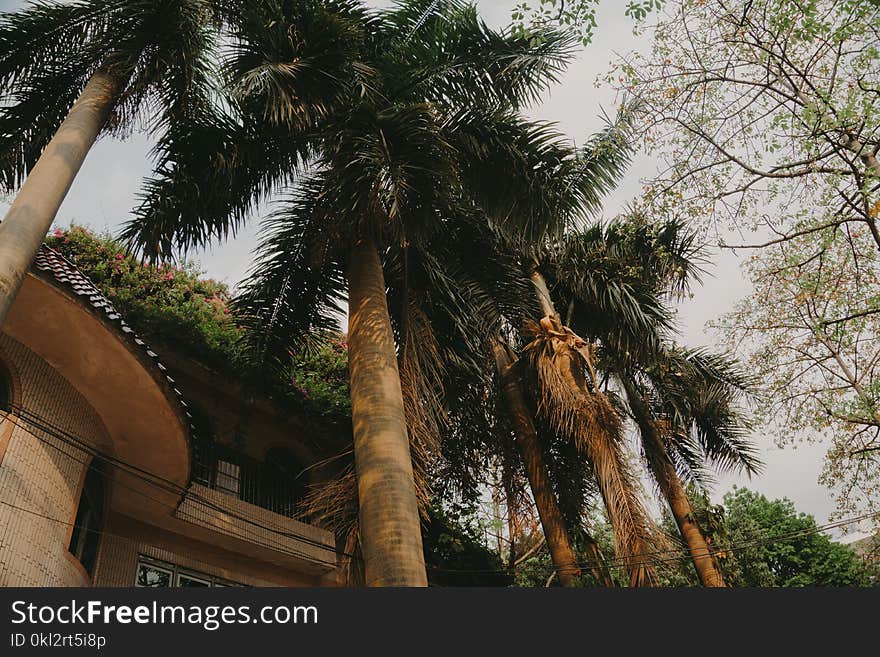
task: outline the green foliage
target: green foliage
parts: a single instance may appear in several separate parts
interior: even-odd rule
[[[344,337],[331,338],[321,344],[314,350],[302,353],[294,357],[292,367],[292,383],[295,389],[324,413],[348,416],[351,411],[348,383],[348,346]]]
[[[250,365],[244,350],[245,329],[238,324],[230,305],[232,295],[225,284],[204,277],[203,272],[193,263],[150,265],[130,256],[124,245],[105,234],[96,235],[86,228],[75,225],[66,230],[55,229],[45,242],[76,264],[97,286],[136,331],[152,342],[170,347],[215,370],[264,387],[265,393],[296,400],[309,411],[325,416],[346,417],[350,414],[347,366],[347,344],[341,335],[318,343],[313,350],[294,355],[290,369],[269,380]]]
[[[112,118],[103,125],[103,133],[124,137],[141,128],[153,134],[162,148],[184,118],[191,121],[208,113],[216,92],[211,79],[216,74],[214,52],[217,42],[216,25],[222,20],[221,11],[239,4],[228,0],[220,3],[197,0],[78,0],[72,3],[41,0],[16,11],[0,14],[0,189],[12,190],[23,181],[88,81],[97,72],[109,74],[119,85],[112,102]]]
[[[586,46],[591,43],[597,26],[596,12],[601,0],[539,0],[536,6],[524,1],[514,7],[511,17],[515,31],[527,34],[536,26],[557,25],[570,29],[577,34],[582,45]],[[650,13],[661,10],[664,0],[628,0],[624,10],[624,15],[638,23],[643,21]]]
[[[742,586],[868,586],[871,582],[866,566],[849,548],[833,541],[826,535],[816,531],[816,522],[812,516],[797,512],[792,502],[786,499],[770,501],[762,495],[740,487],[724,496],[724,503],[727,509],[726,520],[731,545],[745,545],[735,550],[725,573],[731,584]],[[785,540],[771,540],[783,536],[793,537]],[[752,539],[756,537],[765,537],[766,541]]]
[[[129,256],[125,247],[107,235],[95,235],[84,227],[72,226],[67,230],[56,229],[47,239],[47,244],[75,263],[100,289],[136,330],[167,345],[180,348],[187,354],[211,367],[223,367],[227,362],[239,360],[238,344],[242,333],[232,318],[229,308],[230,295],[227,285],[202,277],[203,272],[190,262],[177,267],[167,264],[155,266],[144,264]]]
[[[615,586],[624,587],[628,585],[629,577],[625,568],[617,567],[614,561],[615,546],[613,530],[604,513],[600,512],[591,512],[589,521],[590,537],[595,543],[604,560],[606,560],[605,567]],[[553,570],[553,566],[548,549],[543,549],[535,556],[529,559],[517,567],[515,585],[519,587],[545,587]],[[578,562],[584,567],[577,583],[581,587],[600,587],[606,585],[596,576],[601,570],[600,564],[596,564],[596,553],[588,548],[592,545],[581,532],[574,532],[573,543]],[[559,585],[557,580],[550,585]]]
[[[743,587],[869,586],[878,584],[876,576],[862,559],[849,547],[831,540],[827,535],[818,530],[814,517],[798,512],[789,499],[769,500],[763,495],[744,488],[735,488],[724,496],[723,506],[712,506],[705,497],[692,496],[695,516],[707,532],[710,542],[718,551],[718,561],[727,585]],[[683,558],[677,567],[664,572],[664,585],[696,585],[696,578],[689,561]],[[667,517],[663,527],[671,533],[677,531],[671,519]]]
[[[430,586],[510,586],[512,579],[504,570],[500,557],[483,544],[471,513],[462,506],[453,505],[445,509],[436,506],[430,510],[429,518],[423,531],[423,539],[426,564]]]

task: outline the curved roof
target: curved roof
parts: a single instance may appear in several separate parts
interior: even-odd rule
[[[119,336],[148,359],[157,370],[156,374],[166,380],[179,406],[187,419],[190,442],[195,440],[193,419],[183,395],[159,358],[125,321],[122,315],[104,295],[96,285],[68,259],[57,251],[43,244],[34,261],[33,268],[51,276],[55,283],[68,289],[86,301],[96,311],[103,314],[103,319],[118,326]]]
[[[97,413],[107,430],[111,456],[151,476],[141,479],[118,468],[114,475],[120,486],[113,498],[113,506],[124,513],[135,514],[144,512],[144,501],[151,496],[158,504],[154,510],[165,514],[178,503],[185,488],[191,481],[195,435],[191,413],[187,402],[159,357],[136,333],[114,306],[75,264],[44,244],[40,250],[3,326],[3,331],[38,355],[68,381]]]

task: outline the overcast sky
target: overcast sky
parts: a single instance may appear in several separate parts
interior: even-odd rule
[[[530,114],[534,117],[557,122],[562,130],[579,143],[602,126],[602,110],[614,114],[613,93],[608,89],[595,87],[596,77],[606,71],[614,53],[650,47],[650,32],[638,38],[633,35],[632,22],[623,15],[623,2],[604,0],[600,6],[595,41],[581,53],[562,80]],[[134,205],[142,179],[149,173],[149,139],[137,135],[124,142],[103,140],[94,147],[58,215],[56,225],[66,226],[73,222],[89,225],[94,229],[116,231]],[[726,476],[720,479],[712,496],[717,500],[735,484],[748,486],[772,498],[785,496],[793,500],[799,510],[813,514],[819,523],[825,523],[834,506],[828,491],[817,483],[824,453],[822,445],[805,445],[798,448],[778,449],[760,432],[753,437],[761,449],[766,466],[763,475],[749,481],[741,476]],[[702,288],[694,290],[694,297],[680,305],[680,322],[683,341],[690,345],[718,346],[713,336],[703,331],[706,323],[731,309],[736,300],[748,294],[749,286],[740,273],[737,257],[728,252],[721,254],[713,252],[712,265]],[[210,276],[235,286],[249,268],[257,232],[257,221],[252,221],[234,240],[197,254],[197,259]],[[626,203],[639,194],[642,180],[656,171],[656,161],[643,155],[637,159],[620,188],[608,200],[605,215],[609,217],[620,211]],[[493,25],[507,24],[515,0],[480,0],[478,4],[486,21]],[[0,0],[0,10],[7,11],[27,4],[18,0]],[[373,4],[389,4],[374,0]]]

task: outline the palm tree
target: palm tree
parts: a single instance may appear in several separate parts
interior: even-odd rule
[[[625,562],[632,585],[647,585],[657,580],[647,556],[658,536],[640,498],[638,482],[627,462],[620,416],[596,377],[594,346],[573,333],[562,321],[540,268],[540,254],[553,250],[559,241],[551,236],[537,235],[541,247],[536,250],[526,245],[510,245],[520,256],[532,285],[532,295],[539,312],[521,323],[519,329],[525,340],[521,358],[527,363],[525,380],[539,417],[557,434],[568,437],[590,463],[614,530],[617,555]],[[626,107],[617,120],[591,139],[582,151],[547,157],[543,151],[530,164],[528,173],[514,177],[513,184],[526,191],[531,200],[518,209],[531,217],[554,216],[563,218],[566,226],[588,216],[600,208],[603,195],[612,188],[628,164],[631,154],[629,112]],[[591,291],[603,300],[609,321],[638,333],[643,310],[632,295],[613,296],[618,287],[614,279]],[[578,267],[590,269],[602,264],[585,259],[578,263]]]
[[[639,429],[644,459],[653,478],[668,504],[691,556],[692,562],[703,585],[709,587],[722,587],[724,582],[705,535],[695,517],[682,479],[703,485],[705,464],[713,464],[720,470],[739,469],[751,474],[760,470],[760,464],[746,436],[749,427],[737,407],[739,399],[749,386],[748,378],[738,371],[736,364],[724,357],[697,350],[667,348],[639,377],[631,372],[617,375],[626,392],[629,407]]]
[[[535,426],[534,415],[524,393],[520,374],[517,370],[518,360],[510,346],[499,338],[493,341],[493,350],[507,415],[512,426],[518,451],[528,478],[532,497],[536,506],[554,567],[561,585],[567,587],[576,586],[580,568],[568,525],[559,506],[545,459],[544,451]]]
[[[499,328],[504,321],[528,331],[528,319],[550,303],[548,293],[535,295],[535,288],[523,276],[523,252],[528,253],[528,245],[549,238],[542,230],[551,216],[565,225],[600,208],[602,195],[612,187],[629,161],[628,114],[624,112],[618,120],[588,141],[583,149],[576,150],[545,126],[539,139],[528,139],[529,144],[540,143],[541,149],[522,149],[523,156],[511,158],[509,150],[501,149],[482,159],[492,165],[480,168],[481,184],[477,188],[481,198],[489,198],[491,208],[506,205],[504,219],[535,228],[527,241],[513,242],[473,231],[457,245],[453,231],[443,236],[443,245],[433,244],[423,250],[433,272],[449,271],[451,262],[458,263],[455,281],[431,285],[435,298],[448,289],[468,298],[464,304],[448,297],[454,312],[435,307],[427,312],[435,323],[442,312],[463,326],[458,331],[458,351],[466,344],[471,354],[487,347],[494,360],[503,402],[531,488],[554,564],[563,585],[575,585],[579,571],[568,525],[581,526],[582,509],[567,520],[561,511],[536,426],[535,407],[527,392],[527,382],[539,379],[533,373],[560,371],[555,367],[540,369],[547,356],[532,351],[533,360],[519,360]],[[538,400],[537,408],[553,409],[543,417],[553,432],[570,437],[587,453],[619,536],[618,553],[629,561],[633,584],[652,581],[652,574],[644,559],[625,556],[650,552],[651,523],[637,495],[638,487],[626,464],[620,437],[621,422],[603,394],[582,386],[565,396],[565,387],[536,386],[550,397]],[[613,310],[620,321],[628,321],[630,312],[625,303]],[[490,340],[471,344],[474,328]],[[573,408],[578,416],[570,422],[559,419]],[[505,129],[513,135],[518,129],[512,124]],[[535,272],[531,282],[542,283]],[[592,550],[595,560],[599,562],[598,550]],[[518,143],[516,137],[506,142]]]
[[[563,585],[573,585],[579,572],[569,528],[582,525],[583,503],[567,519],[560,509],[559,486],[553,487],[553,470],[547,463],[547,450],[535,425],[540,421],[544,431],[569,440],[586,456],[616,530],[618,556],[626,560],[633,584],[653,582],[653,573],[644,556],[652,551],[653,529],[637,493],[639,487],[627,464],[622,442],[622,422],[607,397],[597,386],[586,384],[587,364],[582,354],[558,337],[569,335],[561,327],[543,278],[534,268],[528,244],[500,240],[494,235],[472,234],[458,245],[451,235],[443,235],[444,245],[432,244],[428,250],[444,254],[431,260],[431,271],[449,270],[448,262],[459,262],[456,282],[433,286],[441,290],[455,290],[469,297],[464,307],[453,300],[446,302],[457,309],[448,316],[468,319],[459,330],[459,345],[466,345],[475,328],[491,339],[468,347],[472,353],[487,348],[494,359],[504,406],[530,484],[554,564]],[[629,159],[627,114],[623,115],[579,151],[546,133],[541,150],[529,151],[523,167],[512,166],[503,150],[493,157],[491,171],[500,171],[498,178],[480,189],[485,196],[520,199],[509,209],[521,223],[538,227],[548,224],[546,217],[562,218],[565,226],[599,208],[603,193],[612,187]],[[613,321],[627,326],[643,311],[625,294],[606,309]],[[504,320],[527,337],[522,359],[517,356],[500,327]],[[528,318],[542,315],[557,325],[545,331]],[[547,235],[535,230],[530,243],[547,239]],[[442,310],[435,306],[428,312],[434,322]],[[523,278],[524,262],[532,275]],[[638,334],[642,325],[635,325],[630,331]],[[495,323],[484,320],[488,317],[500,318]],[[607,288],[596,292],[607,296]],[[594,266],[588,260],[580,266]]]
[[[538,411],[555,431],[569,438],[590,462],[614,532],[616,554],[623,562],[628,573],[630,586],[649,586],[657,582],[650,556],[656,549],[656,530],[640,498],[638,481],[628,462],[624,445],[623,423],[608,394],[602,390],[595,363],[595,347],[562,324],[546,289],[536,287],[536,295],[544,298],[546,315],[539,322],[528,325],[524,333],[530,341],[522,351],[531,375]]]
[[[222,120],[206,128],[211,138],[194,154],[169,150],[166,167],[160,169],[125,236],[148,255],[168,255],[169,247],[186,250],[233,231],[260,199],[298,178],[292,199],[269,219],[258,259],[239,306],[252,322],[258,357],[266,363],[284,363],[292,346],[333,323],[342,299],[348,299],[350,366],[355,464],[365,578],[367,585],[424,585],[426,581],[420,535],[418,503],[407,424],[405,396],[387,301],[382,261],[395,251],[442,234],[445,217],[454,216],[460,205],[480,202],[470,190],[474,163],[503,141],[510,114],[548,85],[570,56],[571,36],[548,31],[537,39],[492,31],[479,21],[473,6],[447,2],[442,17],[424,15],[429,2],[419,0],[386,12],[366,14],[350,28],[357,31],[356,46],[347,51],[331,86],[334,96],[311,112],[300,112],[302,74],[317,57],[302,57],[300,39],[282,36],[296,30],[297,14],[287,5],[262,9],[271,20],[252,21],[236,32],[233,56],[227,65],[238,100],[230,130]],[[256,155],[268,149],[271,155],[263,161]],[[273,135],[266,146],[261,137]]]
[[[518,259],[504,248],[484,221],[459,217],[452,229],[436,242],[422,246],[411,255],[407,287],[425,289],[424,311],[443,345],[445,380],[440,383],[448,411],[452,415],[440,446],[441,462],[439,479],[447,489],[450,481],[480,481],[480,474],[472,474],[475,468],[485,467],[486,455],[495,455],[508,472],[524,472],[560,585],[576,586],[581,572],[570,528],[578,528],[592,559],[601,560],[595,543],[581,526],[587,500],[583,494],[587,472],[579,463],[569,463],[566,478],[554,477],[548,462],[547,448],[538,433],[533,409],[526,398],[521,363],[509,341],[516,338],[504,326],[519,323],[535,309]],[[567,515],[559,498],[560,492],[567,492]],[[479,497],[478,489],[464,497]]]
[[[723,586],[723,581],[709,549],[706,539],[693,514],[682,479],[704,484],[706,464],[713,464],[720,470],[739,468],[751,473],[761,466],[745,436],[748,426],[737,406],[750,383],[730,359],[699,350],[685,350],[670,344],[672,325],[662,297],[687,291],[690,281],[699,279],[702,261],[695,234],[676,221],[651,223],[636,213],[626,219],[567,238],[546,263],[555,293],[568,301],[568,322],[582,333],[601,341],[597,367],[612,375],[625,393],[628,408],[638,427],[645,464],[673,513],[704,586]],[[625,330],[633,323],[610,323],[595,290],[606,289],[608,280],[615,280],[619,290],[615,295],[637,299],[643,320],[635,325],[636,330]],[[584,261],[603,262],[602,272],[581,266]]]
[[[442,396],[443,408],[438,411],[441,440],[430,449],[434,456],[429,473],[442,500],[452,496],[466,500],[479,499],[486,470],[501,462],[509,486],[527,480],[531,495],[515,490],[513,497],[530,497],[534,502],[559,582],[564,586],[576,586],[581,570],[571,534],[575,529],[582,547],[596,565],[590,569],[598,582],[610,581],[601,566],[602,554],[582,523],[593,500],[592,476],[581,457],[564,441],[550,435],[540,436],[523,384],[523,366],[509,342],[517,337],[508,329],[536,310],[518,256],[504,246],[482,217],[460,213],[449,225],[442,238],[407,248],[406,258],[392,258],[386,267],[392,310],[401,335],[402,363],[413,354],[434,353],[431,381],[420,397],[422,410]]]
[[[0,189],[11,191],[24,181],[0,227],[0,326],[4,321],[35,255],[88,152],[100,134],[126,135],[145,118],[151,131],[161,137],[180,121],[191,121],[203,112],[211,94],[211,60],[216,40],[215,22],[221,19],[215,3],[204,0],[81,0],[71,3],[39,2],[22,11],[0,15]]]

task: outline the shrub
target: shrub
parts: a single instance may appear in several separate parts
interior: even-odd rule
[[[347,345],[341,336],[329,342],[315,352],[294,356],[289,376],[269,381],[245,361],[242,346],[245,335],[230,309],[231,292],[226,284],[204,277],[204,272],[193,262],[151,265],[132,257],[123,245],[108,234],[96,234],[81,226],[73,225],[66,230],[56,229],[47,238],[46,243],[72,261],[103,293],[136,331],[152,341],[178,350],[210,368],[249,382],[260,381],[265,395],[297,400],[305,410],[322,415],[344,417],[351,414],[348,394]]]

